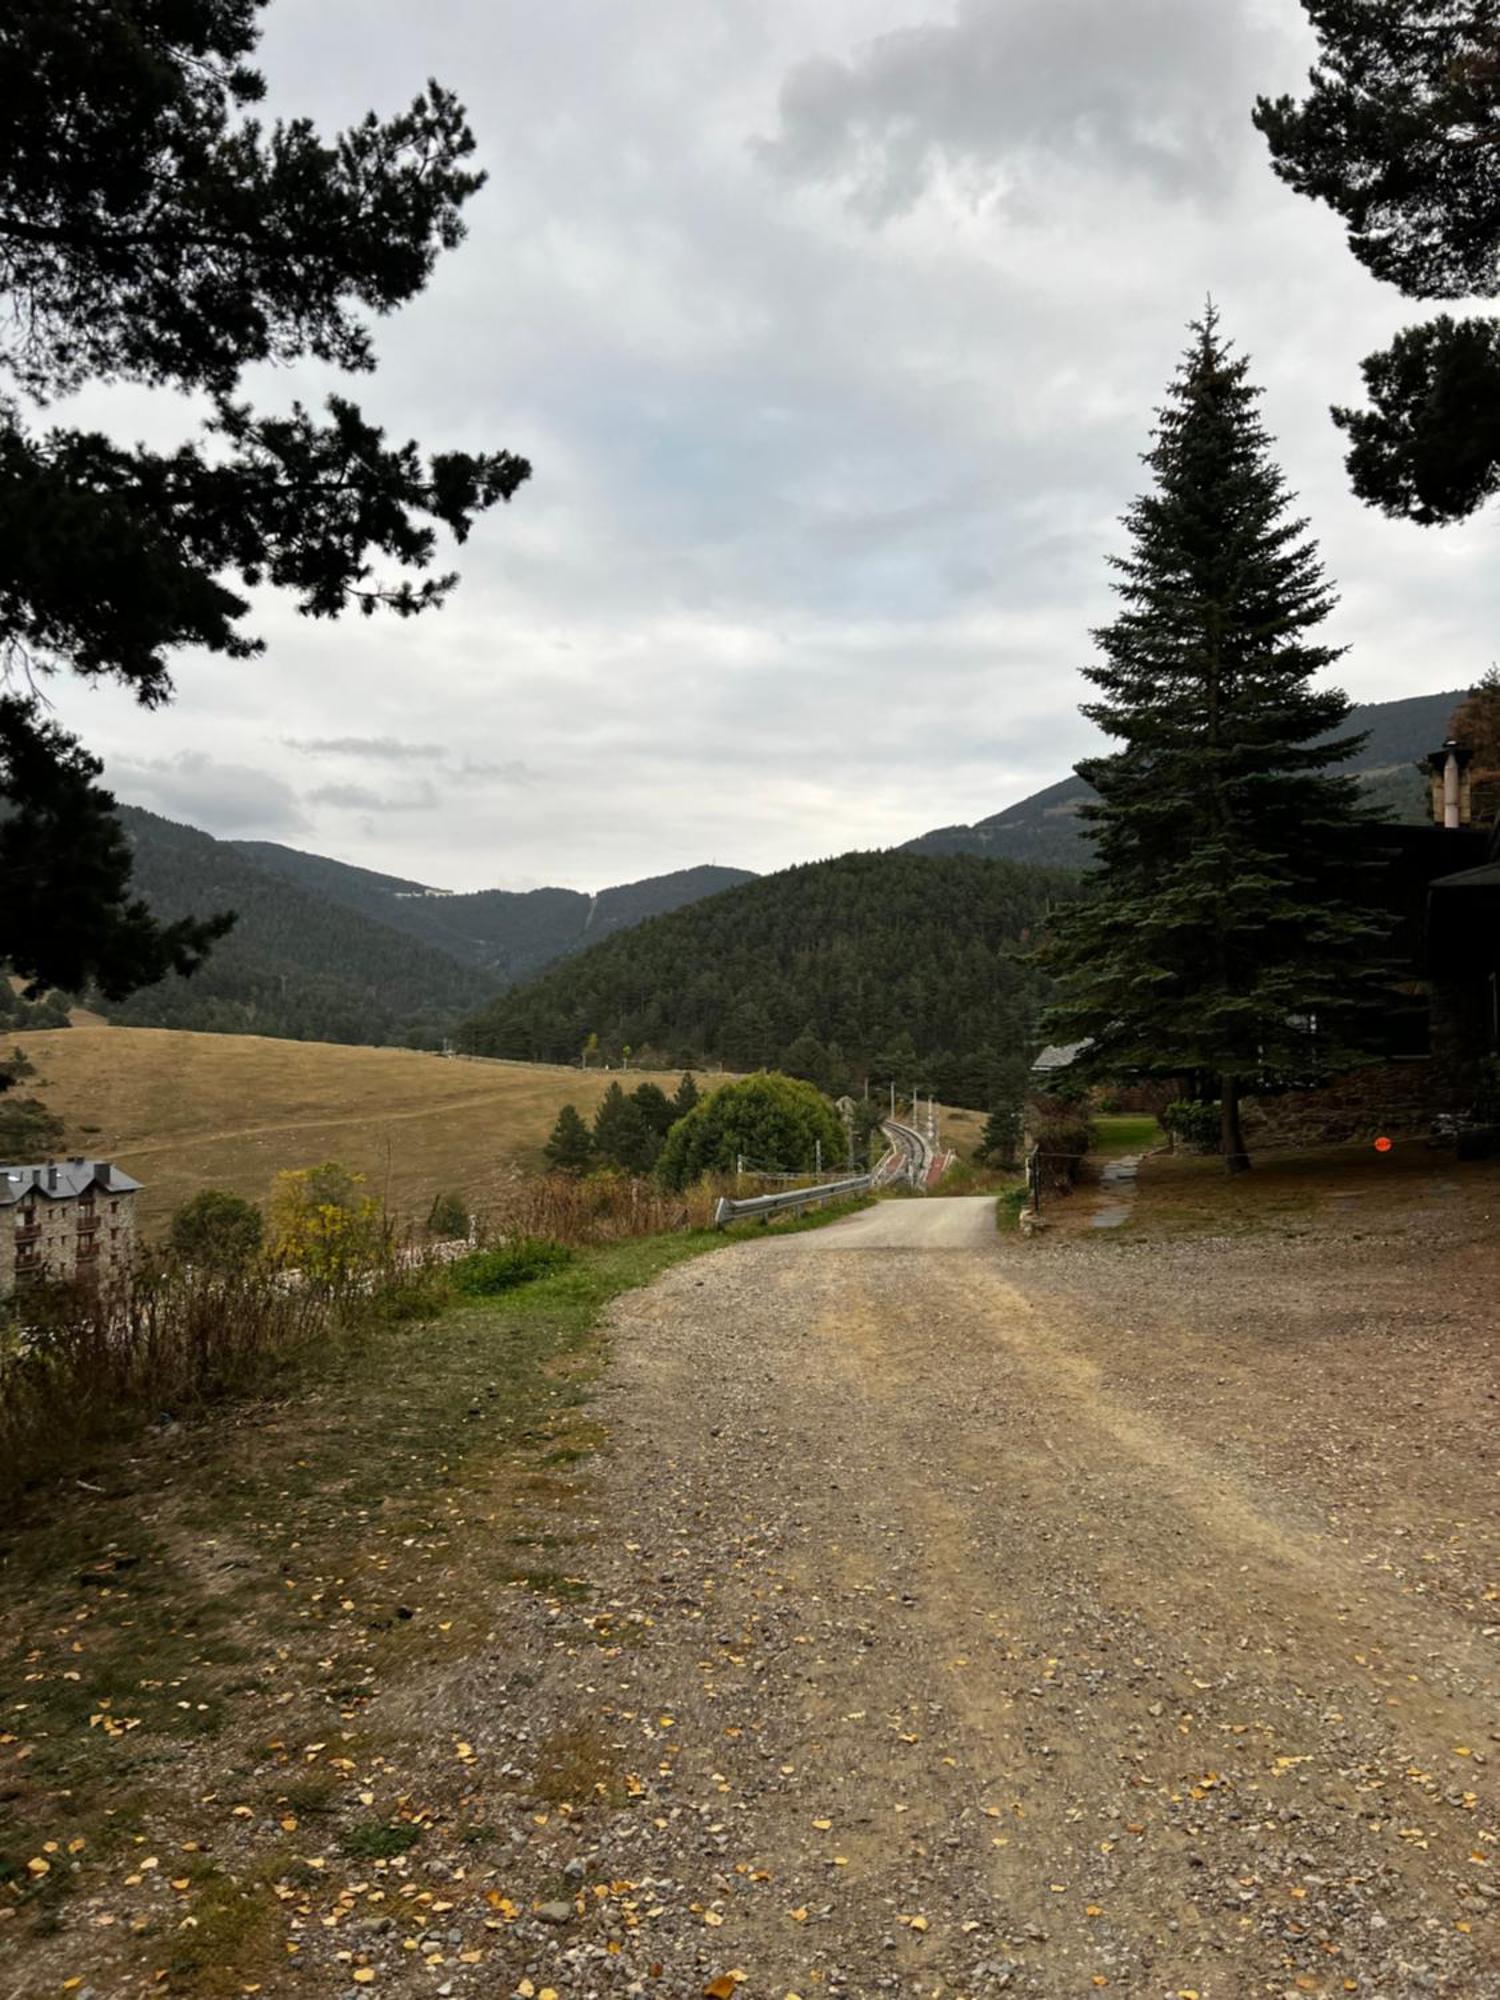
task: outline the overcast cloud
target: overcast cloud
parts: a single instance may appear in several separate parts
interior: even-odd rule
[[[1138,458],[1191,317],[1211,291],[1266,391],[1265,417],[1341,591],[1339,678],[1359,700],[1464,685],[1490,664],[1499,599],[1493,518],[1441,533],[1384,521],[1348,496],[1328,403],[1359,400],[1359,359],[1420,311],[1374,284],[1346,252],[1338,224],[1276,181],[1248,117],[1255,94],[1299,87],[1312,47],[1295,0],[626,0],[608,9],[580,0],[272,0],[263,55],[275,108],[332,123],[399,107],[431,73],[463,94],[492,178],[426,296],[380,329],[381,372],[352,390],[373,417],[429,446],[510,446],[534,459],[535,478],[458,553],[463,582],[446,610],[420,619],[313,624],[270,596],[256,606],[268,657],[247,667],[183,657],[174,707],[148,716],[111,691],[59,690],[61,717],[104,754],[120,795],[221,833],[272,837],[442,886],[602,885],[710,860],[765,869],[983,816],[1063,774],[1091,740],[1076,711],[1091,627],[1109,615],[1107,558],[1143,473]],[[139,396],[89,405],[133,434],[170,437],[180,410]],[[314,368],[254,383],[265,403],[324,394],[331,378]]]

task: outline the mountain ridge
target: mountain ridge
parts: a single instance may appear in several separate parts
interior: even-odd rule
[[[1074,774],[971,824],[934,829],[902,844],[902,851],[935,854],[968,854],[1076,868],[1091,866],[1092,849],[1077,815],[1078,807],[1095,794]],[[1335,737],[1364,734],[1367,742],[1342,768],[1360,777],[1368,799],[1390,808],[1397,819],[1418,821],[1426,816],[1425,789],[1414,760],[1443,741],[1449,716],[1468,691],[1462,689],[1380,703],[1357,704]]]

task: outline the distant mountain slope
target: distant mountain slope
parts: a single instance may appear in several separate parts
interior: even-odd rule
[[[1093,793],[1080,779],[1071,776],[973,825],[936,829],[905,844],[905,851],[932,854],[972,854],[1068,867],[1089,867],[1093,850],[1077,817],[1078,806]],[[1368,794],[1405,822],[1426,818],[1426,790],[1413,765],[1443,741],[1449,716],[1465,694],[1460,690],[1356,707],[1339,735],[1368,733],[1368,743],[1345,768],[1359,775]]]
[[[228,908],[238,913],[237,926],[189,981],[175,975],[106,1010],[111,1022],[350,1043],[369,1043],[438,1038],[447,1025],[494,993],[495,982],[390,927],[263,870],[229,844],[139,808],[122,806],[118,813],[134,849],[133,874],[139,891],[157,913],[169,919]]]
[[[754,878],[748,871],[707,865],[608,889],[593,897],[573,889],[545,888],[527,892],[495,890],[453,894],[268,842],[227,843],[256,865],[419,940],[506,984],[528,977],[563,956],[651,916],[663,914]]]
[[[629,1047],[637,1060],[664,1059],[675,1065],[715,1058],[739,1069],[790,1061],[794,1045],[818,1042],[826,1059],[817,1080],[853,1081],[909,1036],[900,1064],[903,1082],[931,1085],[953,1103],[986,1103],[987,1065],[1024,1043],[1039,992],[1039,976],[1012,950],[1075,885],[1067,875],[1008,862],[892,853],[860,853],[781,871],[628,930],[560,963],[531,983],[504,994],[459,1030],[460,1045],[482,1054],[549,1060],[574,1059],[590,1034],[597,1033],[607,1055]]]

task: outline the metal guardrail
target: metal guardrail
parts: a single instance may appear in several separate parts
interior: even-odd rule
[[[713,1216],[713,1226],[719,1228],[732,1221],[756,1217],[768,1218],[773,1214],[790,1211],[869,1190],[874,1183],[874,1176],[868,1173],[857,1177],[741,1200],[722,1197],[716,1204]]]

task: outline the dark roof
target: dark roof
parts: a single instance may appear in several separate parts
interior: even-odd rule
[[[1454,890],[1500,890],[1500,860],[1436,878],[1430,885],[1433,890],[1449,891]]]
[[[0,1207],[11,1206],[33,1193],[55,1200],[75,1199],[94,1187],[110,1195],[137,1191],[141,1184],[109,1163],[76,1157],[61,1161],[0,1167]]]

